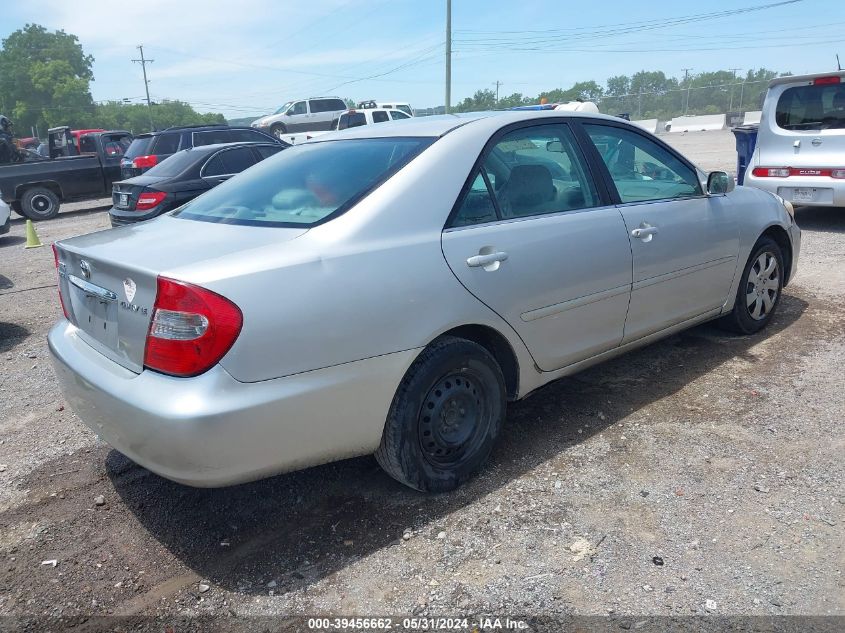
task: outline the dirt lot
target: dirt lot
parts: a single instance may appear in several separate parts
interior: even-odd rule
[[[506,428],[491,465],[481,476],[455,493],[431,497],[405,489],[382,473],[372,458],[356,459],[228,489],[198,490],[171,483],[137,466],[97,440],[62,402],[44,344],[47,330],[59,314],[50,248],[23,250],[23,223],[18,219],[0,249],[0,615],[393,614],[523,613],[560,614],[808,614],[845,616],[845,485],[845,209],[798,210],[805,236],[798,277],[787,290],[771,328],[758,335],[739,339],[707,324],[552,385],[510,408]],[[730,168],[734,161],[732,136],[718,133],[664,136],[707,168]],[[37,226],[43,243],[107,227],[104,211],[74,211]]]

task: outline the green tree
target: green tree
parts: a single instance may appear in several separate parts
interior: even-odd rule
[[[40,131],[56,125],[73,122],[87,123],[91,120],[95,109],[89,89],[89,83],[93,78],[92,67],[93,57],[85,54],[76,36],[60,31],[50,32],[40,25],[27,24],[24,28],[16,31],[3,40],[0,50],[0,111],[13,119],[19,135],[28,135],[31,126],[38,126]]]
[[[467,97],[453,109],[458,112],[470,112],[492,110],[496,108],[496,96],[494,91],[490,89],[479,90],[471,97]]]

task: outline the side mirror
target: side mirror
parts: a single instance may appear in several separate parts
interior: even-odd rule
[[[546,143],[546,149],[548,152],[559,153],[563,153],[563,144],[559,141],[550,141]]]
[[[735,184],[732,177],[731,177],[725,172],[719,171],[715,171],[708,174],[707,187],[707,193],[711,195],[724,195],[734,190]]]

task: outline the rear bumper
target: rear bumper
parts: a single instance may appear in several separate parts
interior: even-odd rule
[[[120,210],[114,207],[109,210],[109,215],[112,227],[123,226],[151,219],[165,213],[168,209],[156,209],[146,212],[141,212]]]
[[[776,194],[797,206],[845,207],[845,180],[826,177],[815,177],[763,178],[753,176],[750,167],[745,176],[744,185],[756,188]],[[814,200],[810,202],[796,199],[793,194],[795,188],[804,189],[814,189],[818,192]]]
[[[206,487],[231,485],[330,461],[373,452],[379,444],[386,416],[397,386],[418,352],[411,350],[258,383],[239,383],[219,365],[195,378],[175,378],[146,370],[136,375],[102,356],[78,337],[77,329],[64,319],[51,329],[47,340],[63,395],[82,421],[109,444],[139,464],[164,477],[188,485]]]

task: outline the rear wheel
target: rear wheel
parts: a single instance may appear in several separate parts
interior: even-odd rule
[[[721,319],[720,324],[733,331],[743,334],[751,334],[760,330],[769,323],[780,301],[783,284],[783,256],[779,245],[771,238],[764,236],[757,241],[743,271],[732,312]]]
[[[21,199],[21,214],[34,221],[52,219],[59,213],[60,201],[57,195],[50,189],[43,187],[34,187],[25,191]]]
[[[424,350],[406,373],[393,400],[376,458],[387,473],[402,483],[424,492],[442,492],[452,490],[470,478],[488,459],[503,422],[506,408],[506,391],[502,370],[486,348],[468,340],[443,336]]]

